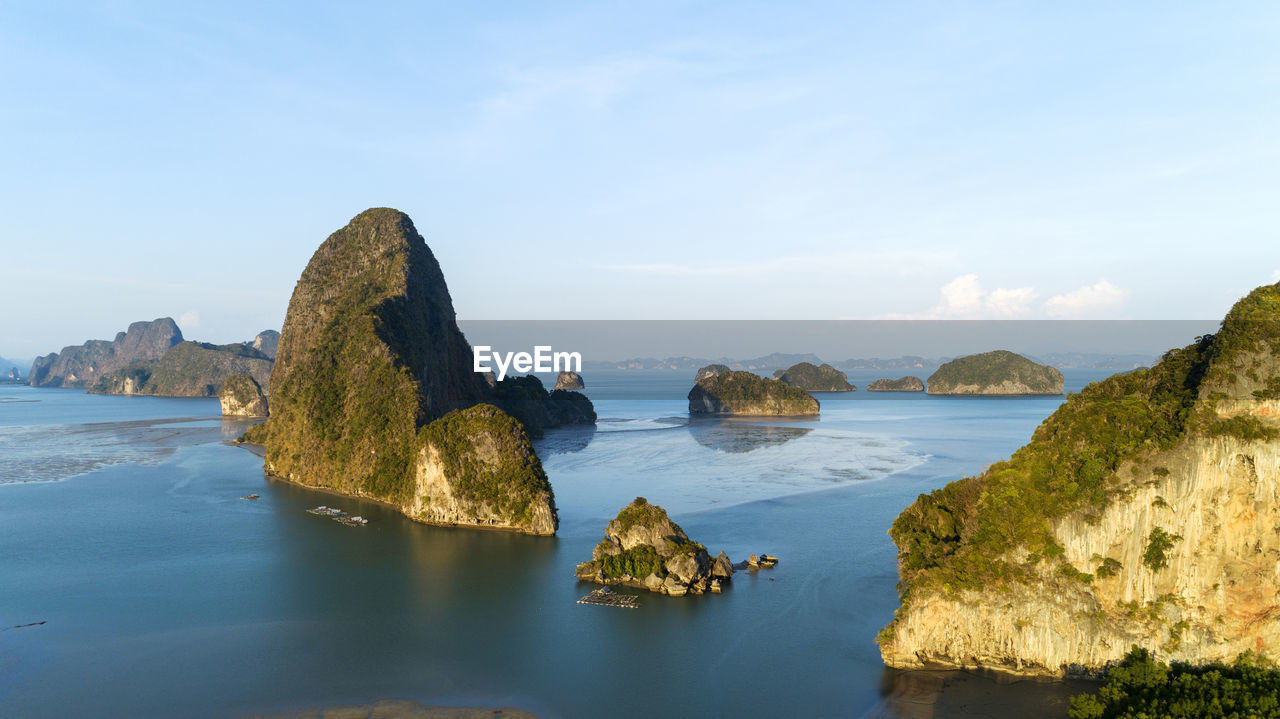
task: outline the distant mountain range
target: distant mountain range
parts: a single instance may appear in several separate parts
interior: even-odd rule
[[[4,357],[0,357],[0,378],[6,377],[10,369],[14,368],[18,369],[22,376],[26,376],[31,364],[31,360],[12,360]]]
[[[764,356],[748,359],[719,358],[715,359],[688,356],[668,357],[663,359],[642,357],[613,361],[588,361],[584,363],[585,369],[694,371],[710,364],[723,364],[735,370],[766,372],[788,368],[801,361],[819,365],[825,361],[811,353],[800,354],[772,353]],[[1157,357],[1141,354],[1070,353],[1047,353],[1039,355],[1024,355],[1037,362],[1061,369],[1127,370],[1154,364]],[[893,358],[859,358],[825,362],[842,371],[861,370],[918,370],[933,369],[954,358],[950,357],[931,358],[910,355]]]

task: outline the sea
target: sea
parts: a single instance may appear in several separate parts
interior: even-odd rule
[[[1022,680],[971,672],[901,671],[884,668],[874,638],[897,608],[896,552],[886,530],[916,497],[1009,457],[1065,397],[936,397],[918,393],[818,393],[822,414],[811,420],[689,418],[685,397],[692,377],[672,371],[601,371],[584,376],[600,419],[594,427],[557,428],[534,442],[554,489],[561,524],[556,537],[425,526],[374,503],[312,491],[264,476],[261,456],[232,443],[251,423],[220,418],[217,400],[90,395],[78,390],[0,386],[0,717],[235,717],[401,698],[435,705],[524,708],[545,719],[591,717],[851,717],[915,719],[1066,716],[1067,698],[1092,684]],[[774,569],[737,573],[724,594],[671,598],[640,591],[637,610],[576,603],[594,587],[574,580],[575,564],[588,560],[609,519],[638,495],[664,507],[692,538],[738,562],[753,553],[780,557]],[[305,512],[323,503],[370,519],[366,527],[349,527]],[[1111,372],[1066,370],[1069,393]],[[849,379],[861,388],[884,371],[854,372]]]

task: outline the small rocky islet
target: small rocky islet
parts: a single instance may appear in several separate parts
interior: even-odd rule
[[[806,391],[775,379],[766,378],[747,371],[734,371],[723,365],[709,365],[696,372],[694,385],[688,394],[690,415],[789,416],[810,416],[819,414],[820,403]]]
[[[857,387],[850,383],[845,373],[828,364],[815,365],[809,362],[800,362],[784,370],[777,370],[774,374],[774,378],[787,384],[808,391],[837,392],[856,391]]]
[[[925,391],[931,395],[1062,395],[1064,391],[1064,376],[1056,368],[1037,363],[1023,356],[1007,350],[997,350],[953,359],[943,364],[927,379]]]
[[[733,577],[734,567],[728,556],[722,551],[713,559],[702,544],[692,541],[679,525],[671,521],[662,507],[650,503],[643,497],[638,497],[607,524],[604,538],[593,550],[592,559],[577,566],[575,574],[579,580],[606,585],[619,585],[639,588],[672,596],[721,592],[724,584]]]
[[[913,376],[905,376],[895,380],[887,379],[878,379],[870,383],[866,387],[867,391],[876,392],[923,392],[925,389],[925,384],[919,377]]]
[[[585,389],[585,384],[583,378],[578,372],[568,371],[563,371],[558,373],[554,389],[569,390]]]

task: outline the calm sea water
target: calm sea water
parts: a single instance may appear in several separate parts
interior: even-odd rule
[[[596,428],[555,430],[537,444],[560,507],[561,530],[555,539],[422,526],[374,504],[325,495],[264,478],[260,457],[228,444],[247,424],[219,419],[217,401],[93,396],[74,391],[0,386],[0,716],[224,716],[393,698],[441,704],[517,705],[546,717],[763,716],[985,716],[964,708],[999,706],[1001,716],[1038,715],[1061,707],[1072,686],[1023,682],[1011,685],[965,675],[885,671],[873,640],[896,608],[895,549],[885,533],[893,518],[918,495],[1010,455],[1062,398],[948,398],[865,392],[820,395],[823,415],[814,421],[694,420],[684,411],[689,379],[676,373],[618,372],[586,377],[601,420]],[[638,611],[575,604],[590,588],[572,578],[617,510],[639,494],[666,507],[693,538],[738,560],[763,551],[782,557],[777,569],[755,575],[740,572],[724,595],[677,598],[643,594]],[[347,528],[303,511],[318,504],[336,505],[372,520],[365,528]],[[1067,372],[1069,391],[1108,373]],[[851,376],[859,386],[884,373]]]

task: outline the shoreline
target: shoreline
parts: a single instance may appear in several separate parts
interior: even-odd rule
[[[488,708],[428,705],[406,700],[382,700],[370,704],[354,705],[343,704],[297,710],[239,715],[240,719],[539,719],[536,715],[524,710],[510,707]]]

